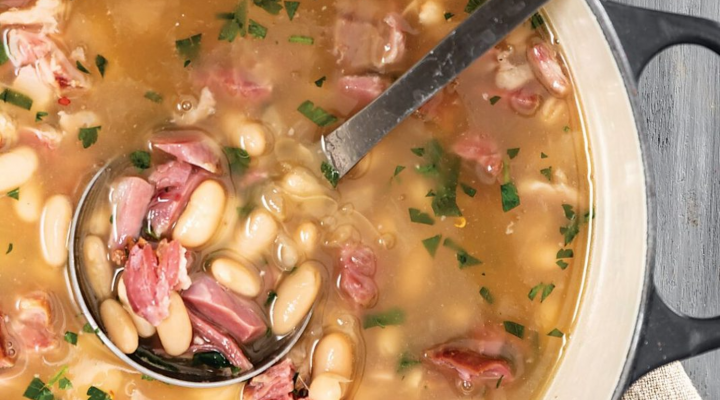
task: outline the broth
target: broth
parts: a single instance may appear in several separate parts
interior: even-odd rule
[[[75,1],[67,4],[57,32],[37,6],[63,4],[55,0],[37,0],[34,13],[0,16],[10,60],[0,69],[5,91],[0,106],[1,137],[0,184],[12,185],[1,202],[0,247],[7,248],[0,267],[0,307],[12,345],[14,366],[4,367],[0,356],[0,392],[3,398],[21,398],[35,377],[57,398],[84,398],[92,386],[119,399],[238,399],[244,389],[242,383],[216,389],[190,389],[171,386],[144,376],[115,357],[89,328],[70,291],[64,260],[68,207],[74,209],[89,179],[109,160],[139,151],[150,156],[121,174],[147,179],[158,167],[177,158],[157,147],[157,136],[193,130],[223,161],[207,180],[220,182],[227,198],[209,240],[187,247],[190,279],[209,274],[211,261],[225,256],[258,273],[260,292],[248,296],[272,333],[255,344],[283,336],[272,313],[279,285],[301,272],[308,261],[322,281],[310,325],[289,355],[297,372],[295,395],[303,396],[314,381],[340,383],[343,398],[449,399],[470,396],[492,399],[525,399],[540,396],[572,331],[589,250],[593,203],[587,140],[569,76],[551,32],[537,14],[396,129],[334,188],[322,174],[323,157],[316,142],[359,109],[429,50],[467,15],[464,0],[347,1],[303,0],[293,13],[293,2],[218,0],[195,2],[176,0]],[[92,234],[108,244],[118,224],[111,193],[118,186],[107,186],[80,229],[83,241]],[[335,334],[348,340],[352,355],[346,380],[322,374],[318,340]],[[119,272],[139,235],[156,247],[152,224],[146,220],[125,251],[100,253],[109,267],[113,253],[120,258],[91,304],[98,319],[101,299],[118,297]],[[245,223],[260,211],[279,227],[270,243],[255,249],[241,238]],[[45,46],[51,36],[50,62],[12,50]],[[138,341],[140,348],[165,356],[156,334]],[[376,273],[350,271],[366,257],[377,259]],[[477,358],[469,362],[476,372],[467,372],[447,349]],[[3,163],[2,157],[17,153],[23,162]],[[33,105],[26,107],[12,93],[30,96]],[[169,227],[162,238],[181,236]],[[232,374],[224,367],[206,372]],[[191,163],[196,174],[208,168]],[[48,67],[54,79],[42,80]],[[249,155],[249,166],[236,157]],[[254,344],[239,343],[245,352]],[[25,31],[41,37],[23,37]]]

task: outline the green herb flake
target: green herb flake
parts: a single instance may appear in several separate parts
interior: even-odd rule
[[[77,345],[78,336],[77,333],[71,332],[72,331],[67,331],[64,336],[64,340],[69,343],[73,345]]]
[[[288,40],[291,43],[297,43],[307,45],[312,45],[314,44],[314,40],[312,37],[300,35],[291,35]]]
[[[235,13],[231,13],[217,13],[215,17],[221,20],[231,20],[235,18]]]
[[[434,190],[430,189],[426,195],[424,196],[427,197],[432,197],[436,196],[436,192],[435,194]]]
[[[104,77],[106,69],[108,65],[108,60],[103,56],[99,54],[98,54],[95,59],[95,64],[102,77]]]
[[[560,338],[564,337],[564,333],[558,329],[556,328],[555,328],[546,335],[552,337]]]
[[[512,321],[504,321],[503,323],[505,331],[523,340],[524,336],[525,327],[522,325]]]
[[[50,388],[64,376],[67,372],[69,368],[66,364],[54,374],[49,380],[46,386]]]
[[[141,377],[142,380],[147,381],[155,381],[155,378],[152,377],[148,375],[144,374],[142,374]]]
[[[272,291],[269,291],[265,304],[266,307],[270,306],[275,300],[277,298],[277,294],[276,292],[271,290]]]
[[[48,113],[43,111],[39,111],[38,113],[37,111],[35,118],[35,122],[42,122],[44,117],[46,117],[49,115]]]
[[[251,161],[251,157],[249,155],[244,149],[233,147],[229,147],[225,146],[223,150],[228,160],[230,171],[235,174],[241,174],[245,172],[249,167]]]
[[[98,332],[98,330],[93,329],[91,325],[89,323],[85,323],[82,329],[83,332],[88,333],[92,333],[97,334]]]
[[[237,207],[237,211],[240,218],[246,218],[255,207],[253,203],[248,203],[241,207]]]
[[[10,254],[13,250],[13,243],[9,243],[8,247],[5,254]]]
[[[363,329],[369,329],[375,327],[385,328],[386,326],[397,325],[402,324],[405,320],[405,312],[398,308],[393,308],[383,312],[375,314],[369,314],[364,317],[363,322]]]
[[[283,8],[279,1],[280,0],[253,0],[253,3],[257,6],[263,9],[267,12],[273,15],[278,15]]]
[[[187,64],[188,62],[195,59],[199,53],[201,45],[202,34],[197,34],[190,37],[183,39],[177,40],[175,43],[176,50],[181,57],[185,59]]]
[[[26,95],[8,88],[5,88],[0,95],[0,100],[24,109],[29,110],[32,108],[33,100]]]
[[[520,199],[517,190],[516,186],[511,182],[500,185],[501,193],[502,207],[504,212],[507,212],[519,206],[520,204]]]
[[[460,245],[449,238],[446,238],[443,242],[443,246],[452,250],[456,251],[456,258],[458,261],[458,268],[463,269],[482,264],[482,261],[476,258],[471,255],[463,248]]]
[[[294,18],[298,8],[300,4],[298,1],[285,1],[284,4],[289,20],[292,21]]]
[[[80,128],[78,138],[82,143],[83,148],[87,149],[88,148],[97,142],[98,137],[98,133],[101,129],[101,126],[96,126],[94,127]]]
[[[519,153],[520,152],[520,148],[512,148],[507,150],[507,155],[508,155],[510,159],[514,159]]]
[[[41,379],[36,377],[31,380],[23,395],[26,398],[34,400],[54,400],[54,396],[50,390]]]
[[[320,107],[316,107],[312,101],[307,100],[298,107],[297,111],[317,125],[321,127],[324,127],[334,123],[337,121],[337,117],[329,113]]]
[[[163,96],[160,94],[154,91],[148,91],[144,94],[144,98],[145,98],[155,103],[159,104],[163,102]]]
[[[86,74],[90,74],[90,72],[80,61],[76,61],[76,68],[80,71]]]
[[[66,377],[62,377],[58,382],[58,387],[62,390],[73,388],[72,382]]]
[[[572,220],[575,216],[575,212],[573,210],[573,206],[572,206],[568,204],[562,204],[562,207],[564,211],[565,216],[568,220]]]
[[[329,162],[323,161],[321,165],[321,172],[326,179],[331,184],[333,188],[337,187],[338,182],[340,177],[338,172]]]
[[[501,97],[499,96],[494,96],[490,98],[489,101],[491,105],[494,105],[501,100]]]
[[[400,358],[398,362],[397,369],[397,373],[401,374],[407,370],[412,368],[422,363],[417,359],[412,357],[407,353],[403,353]]]
[[[545,24],[545,21],[540,13],[536,13],[531,17],[530,18],[530,25],[533,29],[537,29]]]
[[[483,5],[486,1],[487,0],[468,0],[468,2],[465,7],[464,11],[469,14],[473,12],[478,8]]]
[[[191,60],[187,59],[189,60],[185,60],[184,64],[183,62],[183,67],[185,68],[191,64]]]
[[[457,188],[460,164],[460,158],[452,156],[446,161],[439,163],[442,167],[439,171],[440,185],[437,189],[437,195],[433,197],[432,204],[433,211],[436,216],[453,216],[458,217],[463,215],[457,204],[456,192]]]
[[[255,21],[251,19],[250,20],[248,30],[248,31],[253,37],[258,38],[264,39],[266,36],[267,32],[267,28]]]
[[[569,126],[565,126],[563,129],[563,131],[567,133],[570,132],[571,128]]]
[[[559,250],[556,256],[557,259],[569,258],[573,258],[574,257],[574,253],[572,249],[562,249],[560,250]]]
[[[7,51],[3,42],[1,40],[0,43],[0,65],[4,65],[8,60],[9,62],[9,57]]]
[[[322,77],[315,81],[314,82],[315,85],[319,88],[321,88],[326,80],[327,79],[326,76],[322,76]]]
[[[113,400],[111,396],[105,392],[98,388],[94,386],[90,386],[86,393],[89,397],[88,396],[88,400]]]
[[[545,285],[542,283],[541,283],[531,288],[531,289],[528,294],[528,298],[532,301],[533,301],[539,292],[543,289]]]
[[[244,23],[241,25],[236,19],[231,19],[224,24],[220,31],[218,36],[218,40],[222,41],[233,42],[239,35],[244,37],[246,35],[242,32],[245,32],[244,27]]]
[[[428,213],[425,213],[418,209],[414,208],[409,208],[409,214],[411,222],[422,224],[430,225],[434,225],[435,221]]]
[[[423,175],[436,175],[438,174],[438,170],[436,165],[432,164],[427,164],[429,165],[425,165],[417,166],[416,169],[417,172]]]
[[[545,159],[549,157],[548,155],[543,152],[541,152],[540,157],[541,159]]]
[[[556,286],[555,285],[551,283],[552,284],[545,285],[542,291],[541,302],[541,303],[550,296],[551,292],[552,293]]]
[[[145,151],[135,151],[130,154],[130,160],[133,166],[139,170],[144,170],[149,168],[151,163],[151,156],[149,152]]]
[[[497,389],[501,386],[504,376],[505,375],[501,375],[499,379],[497,380],[495,388]]]
[[[454,14],[450,12],[445,12],[444,15],[444,19],[446,20],[450,20],[453,16],[454,18]]]
[[[562,260],[557,260],[556,263],[562,270],[565,270],[569,265],[568,263]]]
[[[393,176],[395,177],[405,169],[406,169],[406,167],[401,165],[399,165],[395,168]]]
[[[489,289],[488,288],[484,286],[480,288],[479,292],[481,296],[487,303],[492,305],[494,301]]]
[[[462,189],[465,194],[472,198],[476,195],[477,191],[477,190],[466,184],[462,183],[460,184]]]
[[[6,193],[7,196],[16,200],[19,200],[20,194],[20,188],[18,187]]]
[[[434,257],[441,241],[442,237],[442,235],[438,234],[438,235],[422,240],[423,245],[431,256]]]
[[[568,226],[560,227],[559,231],[564,237],[564,245],[568,245],[572,242],[579,232],[580,227],[577,218],[573,218],[568,224]]]
[[[552,167],[548,167],[548,168],[541,169],[540,172],[543,176],[545,176],[548,181],[552,181]]]
[[[421,147],[417,147],[419,148],[411,148],[411,152],[417,156],[422,157],[423,157],[425,153],[425,149]]]

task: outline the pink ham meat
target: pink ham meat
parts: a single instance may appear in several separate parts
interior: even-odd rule
[[[456,377],[463,382],[469,382],[476,383],[486,381],[496,382],[502,377],[505,384],[513,381],[513,373],[508,361],[501,358],[494,357],[490,357],[470,347],[463,343],[449,343],[434,348],[426,352],[425,357],[428,362],[437,368]]]
[[[171,161],[158,167],[149,177],[149,181],[155,184],[157,189],[150,202],[148,209],[147,218],[153,234],[159,237],[165,234],[174,224],[184,209],[190,197],[199,184],[209,177],[208,173],[194,168],[188,164],[180,161]]]
[[[229,362],[244,371],[248,371],[254,367],[234,340],[207,322],[190,309],[188,312],[195,335],[190,351],[198,353],[212,351],[217,351],[224,355]]]
[[[19,8],[24,7],[28,5],[34,1],[32,0],[0,0],[0,8]]]
[[[464,135],[453,144],[452,150],[462,158],[469,161],[476,163],[476,170],[479,176],[484,182],[489,183],[493,182],[498,176],[502,170],[502,156],[494,140],[482,137],[480,135],[471,133]]]
[[[13,321],[13,327],[15,331],[21,339],[25,348],[41,353],[55,349],[58,345],[59,341],[53,325],[53,307],[50,297],[47,293],[38,291],[30,293],[21,297],[17,302],[17,313],[16,317]]]
[[[157,326],[169,315],[169,297],[171,291],[187,288],[190,283],[187,273],[187,265],[186,250],[176,241],[167,242],[164,238],[158,246],[157,256],[150,244],[140,241],[130,250],[123,277],[127,292],[128,300],[133,310],[153,325]]]
[[[17,359],[18,353],[14,340],[11,336],[6,321],[6,316],[0,311],[0,369],[13,367]]]
[[[220,164],[221,157],[219,151],[209,138],[198,131],[190,130],[180,130],[178,131],[167,131],[157,134],[150,140],[153,147],[158,149],[177,158],[178,160],[201,168],[211,173],[215,174],[219,173],[221,169]]]
[[[338,87],[341,92],[350,97],[358,101],[358,107],[363,107],[370,103],[389,87],[390,83],[389,80],[376,75],[351,75],[340,78],[338,82]]]
[[[407,23],[399,14],[393,13],[388,14],[381,20],[364,19],[353,13],[340,16],[336,23],[334,37],[334,51],[339,63],[343,68],[353,71],[364,71],[371,70],[382,71],[393,65],[402,61],[406,52],[406,39],[405,34],[409,29]]]
[[[110,244],[113,249],[123,248],[129,239],[135,238],[139,235],[144,218],[154,191],[153,186],[140,177],[123,177],[116,182],[111,193],[111,198],[113,221]]]
[[[293,379],[295,372],[294,366],[288,358],[272,367],[262,374],[255,377],[244,387],[242,398],[248,400],[292,400],[293,396],[294,384]]]
[[[374,276],[376,271],[377,261],[374,253],[372,249],[362,244],[345,244],[340,251],[339,264],[340,268],[339,279],[340,288],[349,299],[357,305],[363,307],[370,307],[374,305],[377,300],[378,294],[378,288],[374,280]]]
[[[273,88],[271,84],[255,78],[243,68],[239,67],[228,67],[217,65],[214,65],[198,71],[195,77],[198,85],[202,87],[209,87],[213,93],[218,93],[247,104],[259,105],[269,100],[272,94]]]
[[[193,279],[191,287],[182,293],[183,300],[195,310],[197,314],[216,326],[221,327],[240,343],[247,343],[259,337],[265,333],[267,326],[257,305],[248,300],[242,299],[229,293],[214,280],[206,275],[199,275]]]
[[[561,98],[565,97],[571,92],[571,84],[558,60],[558,56],[556,52],[548,43],[538,40],[528,47],[527,52],[527,59],[536,77],[552,95]]]
[[[540,106],[541,98],[538,94],[526,92],[526,91],[521,89],[510,94],[510,107],[519,114],[525,116],[533,116]]]

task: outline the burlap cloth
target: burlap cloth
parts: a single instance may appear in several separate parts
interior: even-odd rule
[[[623,400],[702,400],[683,368],[679,362],[675,362],[651,372],[639,380],[630,387],[623,397]]]

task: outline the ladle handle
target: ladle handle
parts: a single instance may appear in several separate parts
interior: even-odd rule
[[[516,27],[523,23],[549,0],[489,0],[475,11],[432,50],[402,76],[386,91],[330,134],[323,138],[322,148],[330,162],[341,178],[388,133],[441,89],[454,79],[473,62],[493,47]]]
[[[604,7],[624,48],[625,59],[633,75],[636,87],[644,69],[654,57],[664,50],[672,46],[682,44],[696,44],[707,48],[720,55],[720,23],[706,19],[639,8],[606,1]],[[689,317],[670,308],[658,294],[651,273],[646,294],[639,340],[637,346],[629,378],[630,384],[651,370],[674,361],[680,360],[720,348],[720,317],[701,319]],[[651,267],[654,262],[654,255],[649,253]]]

